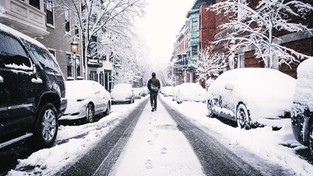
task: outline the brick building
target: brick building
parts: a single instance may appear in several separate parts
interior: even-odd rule
[[[55,0],[25,0],[21,1],[11,0],[0,0],[0,22],[28,35],[44,44],[55,57],[60,66],[66,80],[79,79],[89,79],[94,80],[100,83],[108,90],[110,90],[112,86],[111,77],[113,66],[112,60],[109,59],[109,55],[104,55],[86,59],[82,58],[81,30],[78,28],[77,21],[71,13],[63,8],[56,8]],[[79,44],[78,51],[74,56],[71,50],[71,43],[74,37]],[[87,78],[84,73],[85,72],[84,65],[85,59],[88,63],[87,64],[88,69]]]
[[[276,39],[280,40],[280,44],[301,53],[305,54],[309,56],[313,56],[313,35],[308,33],[307,31],[302,31],[293,33],[281,30],[280,31],[274,30],[273,33]],[[248,67],[265,67],[265,62],[255,57],[254,53],[255,48],[253,46],[249,46],[244,48],[240,48],[235,51],[235,68]],[[296,78],[296,69],[299,63],[293,63],[289,65],[283,64],[279,66],[277,62],[276,65],[270,67],[276,69],[277,69],[295,78]],[[291,17],[292,22],[300,23],[306,25],[312,29],[313,27],[313,12],[306,15],[306,17],[302,18],[294,16]],[[228,18],[225,14],[220,14],[216,16],[218,20],[217,24],[219,25],[224,23]],[[252,9],[256,7],[259,1],[247,0],[247,1]],[[303,2],[313,5],[313,1],[309,0],[300,0]],[[223,50],[226,52],[228,50]],[[219,0],[218,2],[223,0]]]
[[[171,61],[174,65],[173,70],[179,70],[174,73],[178,85],[184,82],[197,82],[197,62],[199,58],[199,53],[207,47],[210,42],[215,40],[220,29],[217,27],[229,21],[229,16],[222,13],[216,14],[216,12],[206,10],[212,4],[218,3],[224,0],[209,1],[201,0],[195,0],[194,4],[187,14],[188,32],[187,36],[188,41],[187,45],[188,49],[185,62],[174,62],[179,60],[177,55],[182,52],[175,47],[173,54]],[[265,67],[266,63],[260,59],[256,58],[254,53],[255,48],[253,46],[249,46],[242,48],[237,48],[234,53],[230,52],[230,45],[231,41],[226,42],[215,45],[215,51],[219,56],[223,58],[228,66],[227,69],[230,69],[246,67]],[[309,56],[313,56],[313,35],[308,33],[307,31],[297,32],[293,33],[281,30],[276,32],[274,29],[273,34],[275,38],[280,40],[280,45],[282,45]],[[278,66],[278,62],[276,65],[270,67],[281,71],[295,78],[296,78],[296,69],[299,63],[293,63],[289,65],[283,64]],[[303,18],[292,16],[292,22],[300,23],[306,25],[312,29],[313,27],[313,11]],[[259,1],[246,0],[251,8],[255,8]],[[313,6],[313,0],[300,0],[303,2],[311,4]],[[175,46],[179,43],[181,37],[177,37]],[[176,64],[180,65],[175,67]]]
[[[176,39],[173,54],[171,60],[173,64],[173,70],[175,70],[174,74],[176,79],[176,84],[180,84],[186,82],[196,82],[197,78],[197,71],[199,56],[199,52],[204,48],[213,40],[216,29],[215,14],[206,10],[209,5],[216,2],[214,0],[196,0],[191,8],[187,13],[186,17],[187,17],[186,23],[183,25],[182,29],[185,29],[183,33],[181,30]],[[184,41],[184,45],[183,49],[176,46],[181,46],[182,41]]]

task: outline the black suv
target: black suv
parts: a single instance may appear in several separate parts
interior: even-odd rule
[[[58,119],[65,110],[67,103],[65,96],[65,92],[64,79],[60,68],[53,55],[39,42],[21,33],[0,23],[0,149],[19,140],[27,138],[32,136],[36,145],[42,147],[48,147],[52,146],[56,138],[58,129]]]

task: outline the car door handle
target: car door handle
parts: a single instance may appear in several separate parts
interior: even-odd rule
[[[31,81],[32,83],[39,84],[43,83],[43,80],[40,78],[32,78]]]
[[[0,83],[4,83],[4,80],[2,76],[0,76]]]

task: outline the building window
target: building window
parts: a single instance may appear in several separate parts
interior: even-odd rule
[[[268,68],[277,69],[278,69],[278,57],[276,55],[272,55],[272,58],[268,56],[267,58],[266,56],[267,66]]]
[[[65,12],[65,30],[66,32],[70,32],[70,19],[69,10],[66,9]]]
[[[237,64],[238,68],[244,68],[245,67],[244,63],[245,61],[244,54],[239,54],[238,57],[238,64],[237,62],[238,66]]]
[[[238,10],[237,14],[238,16],[238,21],[241,21],[247,13],[248,12],[244,9],[239,7]],[[243,4],[247,3],[246,2],[246,0],[239,0],[238,3]]]
[[[72,77],[73,75],[73,64],[71,56],[72,55],[67,53],[66,55],[67,63],[67,77]]]
[[[192,46],[192,57],[199,55],[198,54],[198,47],[196,46]]]
[[[47,24],[54,26],[54,13],[53,4],[53,0],[47,0],[46,5],[46,12]]]
[[[103,87],[104,85],[104,73],[101,71],[99,75],[100,79],[99,77],[99,82]]]
[[[38,9],[40,9],[40,0],[30,0],[29,3],[30,5]]]
[[[75,19],[75,23],[74,28],[75,28],[74,33],[75,31],[75,37],[76,35],[79,39],[79,22],[77,16]]]
[[[80,56],[76,55],[76,62],[75,60],[76,68],[76,73],[77,77],[81,76],[80,71],[81,73],[81,69],[80,64],[81,66],[80,60]]]
[[[97,49],[97,36],[93,36],[95,35],[91,36],[90,41],[90,43],[87,50],[88,56],[90,56],[92,58],[97,57],[98,54]]]
[[[90,71],[90,80],[93,80],[98,82],[98,75],[96,71]]]
[[[195,31],[198,30],[199,30],[198,23],[198,18],[196,17],[194,18],[192,18],[191,21],[191,30]]]

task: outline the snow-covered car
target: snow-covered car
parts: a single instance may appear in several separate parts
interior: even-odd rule
[[[292,125],[293,133],[297,141],[298,141],[305,146],[308,146],[311,155],[313,158],[313,58],[304,61],[298,66],[297,71],[297,76],[296,85],[293,102],[292,111]]]
[[[175,92],[176,102],[179,104],[185,101],[204,102],[206,102],[207,98],[208,95],[206,90],[203,88],[197,83],[184,83],[180,85],[179,85],[176,90]]]
[[[16,142],[27,138],[32,137],[35,142],[36,147],[51,147],[56,139],[58,131],[58,119],[66,109],[67,102],[65,98],[65,90],[63,74],[60,67],[55,58],[46,47],[34,39],[11,28],[0,23],[0,148],[5,147]],[[0,2],[3,6],[4,1]]]
[[[134,96],[135,99],[141,99],[143,91],[143,89],[141,88],[133,88]]]
[[[65,85],[66,87],[66,97],[68,101],[68,105],[63,116],[59,120],[72,120],[85,118],[87,122],[92,123],[95,119],[95,115],[109,115],[111,108],[111,100],[109,92],[100,84],[98,82],[90,80],[75,80],[71,81],[66,81]]]
[[[180,85],[176,85],[173,89],[172,101],[176,101],[177,99],[177,94],[176,93]]]
[[[133,89],[131,85],[132,84],[125,83],[121,83],[119,84],[115,84],[112,90],[111,91],[111,96],[112,102],[113,104],[118,103],[130,103],[128,104],[134,103],[134,94]]]
[[[174,87],[170,86],[166,86],[161,88],[161,92],[164,97],[173,96]]]
[[[148,95],[149,93],[149,91],[147,87],[142,87],[142,91],[141,96],[144,97]]]
[[[248,129],[252,127],[256,127],[259,125],[268,125],[274,127],[279,127],[279,123],[282,118],[290,117],[290,109],[292,105],[294,89],[295,89],[295,79],[277,70],[262,68],[242,68],[228,71],[219,76],[210,86],[208,89],[209,96],[207,102],[208,115],[211,116],[216,115],[220,117],[235,121],[237,122],[238,127]]]

